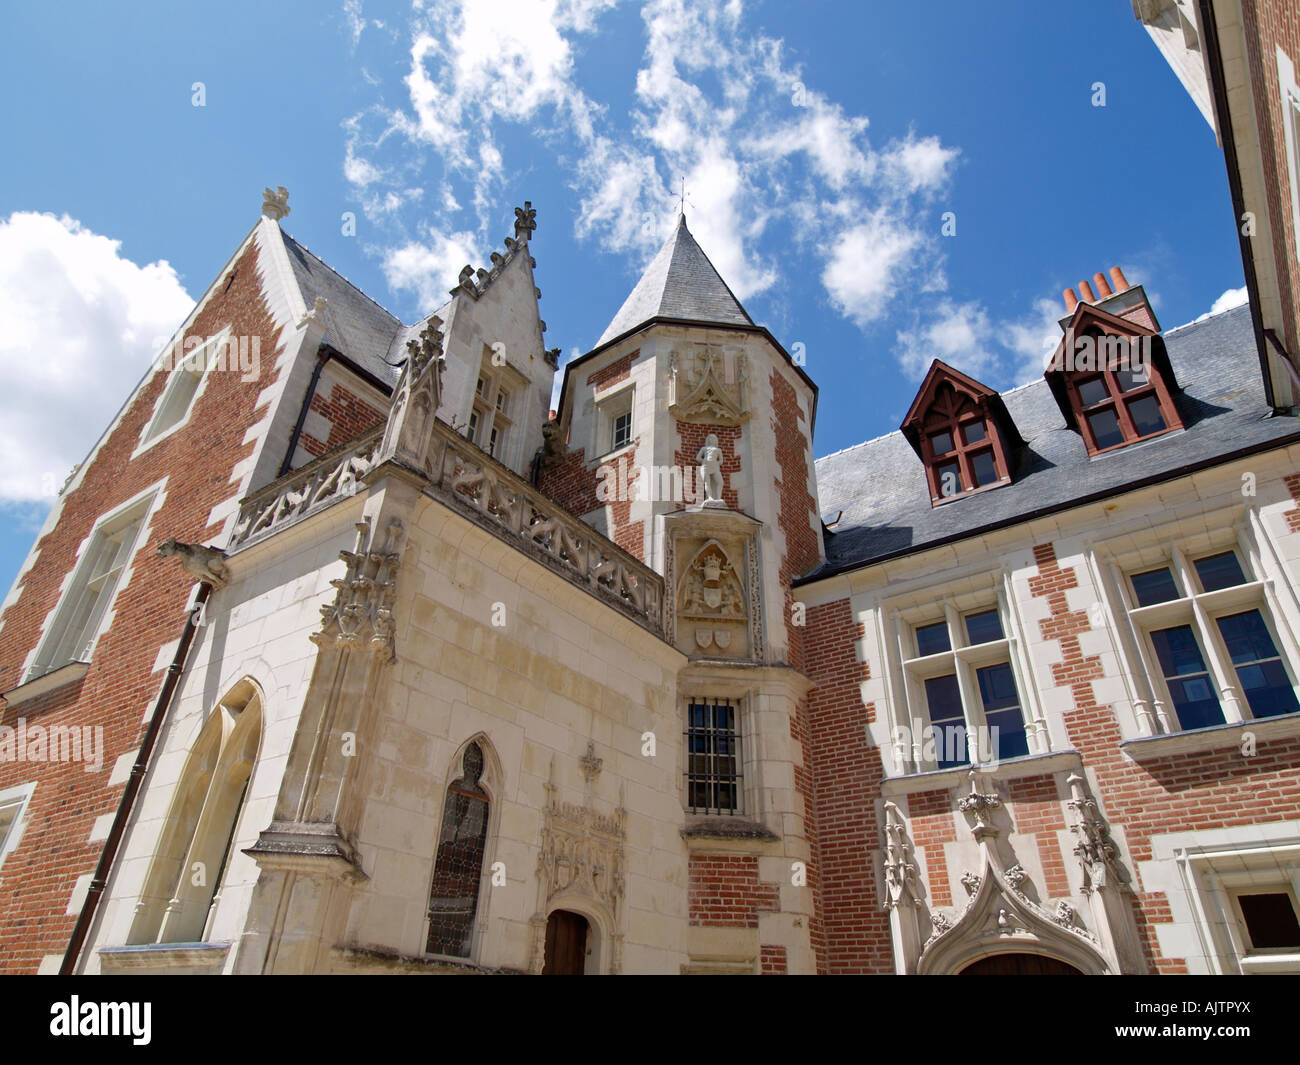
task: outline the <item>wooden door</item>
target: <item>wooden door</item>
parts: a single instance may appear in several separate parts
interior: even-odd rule
[[[547,921],[543,975],[582,975],[585,970],[588,925],[586,919],[578,914],[558,909],[550,915]]]
[[[1025,953],[1005,953],[981,959],[961,971],[961,975],[1018,975],[1029,976],[1052,975],[1083,975],[1079,970],[1059,960],[1042,955]]]

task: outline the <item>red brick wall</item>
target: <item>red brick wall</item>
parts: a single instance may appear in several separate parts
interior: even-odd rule
[[[691,926],[758,928],[758,912],[776,912],[779,908],[779,890],[776,882],[760,881],[758,877],[758,858],[752,855],[726,854],[722,855],[692,855],[689,860],[689,885],[688,894],[689,920]]]
[[[209,511],[237,491],[229,481],[233,465],[252,453],[253,443],[243,443],[244,432],[266,412],[254,407],[259,393],[273,382],[281,339],[263,299],[255,247],[251,245],[234,265],[229,285],[218,290],[187,333],[209,337],[230,323],[233,336],[260,336],[260,375],[244,382],[239,372],[211,370],[188,424],[131,461],[130,457],[167,377],[162,371],[145,384],[76,487],[67,494],[58,524],[38,542],[40,554],[0,627],[0,691],[14,686],[46,618],[59,600],[61,584],[98,517],[165,476],[166,496],[133,560],[129,584],[119,589],[112,628],[101,636],[85,679],[34,701],[0,710],[0,723],[13,726],[20,715],[31,725],[102,726],[104,767],[97,773],[86,772],[82,764],[0,762],[0,789],[38,779],[21,843],[0,868],[0,971],[34,972],[43,955],[64,952],[76,917],[64,914],[78,876],[93,872],[102,844],[87,842],[95,818],[116,811],[123,787],[106,785],[117,757],[138,747],[143,730],[142,718],[157,696],[164,674],[150,672],[161,646],[179,638],[185,619],[184,609],[192,582],[175,559],[158,559],[156,549],[167,536],[198,543],[216,537],[221,526],[208,524]]]
[[[1136,763],[1119,749],[1123,737],[1112,707],[1097,704],[1090,680],[1101,670],[1078,652],[1078,633],[1089,628],[1086,612],[1068,611],[1063,590],[1077,584],[1073,568],[1060,568],[1052,543],[1034,547],[1039,573],[1030,581],[1033,594],[1047,597],[1053,615],[1041,622],[1044,636],[1059,639],[1066,661],[1055,668],[1057,683],[1071,687],[1076,708],[1064,716],[1068,740],[1096,775],[1104,815],[1112,825],[1122,827],[1128,850],[1120,858],[1131,871],[1152,857],[1151,836],[1164,833],[1265,823],[1295,818],[1300,810],[1300,739],[1279,740],[1259,747],[1254,757],[1244,756],[1238,747],[1186,753]],[[1185,959],[1162,956],[1152,925],[1169,921],[1169,906],[1162,892],[1136,892],[1135,913],[1150,964],[1161,973],[1185,973]]]
[[[775,441],[775,458],[779,473],[774,482],[779,502],[777,522],[785,537],[785,554],[780,560],[779,576],[784,590],[784,617],[790,649],[790,664],[797,669],[803,668],[803,649],[798,628],[792,624],[792,606],[795,597],[789,585],[792,580],[813,568],[820,561],[820,523],[813,521],[817,508],[812,494],[809,455],[809,430],[794,387],[774,368],[770,380],[772,395],[772,429]]]
[[[541,491],[573,515],[581,518],[602,507],[607,508],[607,537],[639,560],[644,561],[645,543],[643,521],[631,522],[630,517],[631,505],[637,491],[637,455],[640,438],[635,438],[630,449],[622,451],[614,462],[608,463],[614,474],[608,482],[607,501],[602,502],[597,492],[601,483],[600,466],[588,469],[583,448],[568,452],[559,464],[541,473],[537,484]],[[628,482],[628,497],[620,499],[621,487],[618,476],[619,463],[626,465]]]
[[[380,411],[338,382],[333,382],[326,396],[319,389],[311,398],[309,409],[325,417],[330,424],[327,439],[321,440],[304,430],[299,441],[302,448],[314,458],[333,450],[386,420],[386,413]]]
[[[597,391],[620,383],[629,377],[631,364],[640,354],[638,349],[618,358],[603,368],[588,375],[586,382],[587,386]]]
[[[762,975],[783,975],[787,973],[787,952],[785,946],[761,945],[761,961],[760,966]]]
[[[1070,888],[1057,832],[1066,828],[1062,804],[1068,796],[1058,794],[1055,780],[1050,774],[1008,781],[1008,809],[1018,836],[1034,835],[1043,870],[1045,884],[1039,885],[1044,893],[1044,900],[1070,895]]]
[[[1300,474],[1292,474],[1284,478],[1284,482],[1290,495],[1298,506],[1283,513],[1287,523],[1289,531],[1293,533],[1300,532]]]
[[[946,859],[944,844],[955,841],[956,835],[953,813],[955,804],[952,791],[947,788],[910,795],[908,801],[912,841],[915,848],[924,853],[929,904],[932,908],[954,905]]]
[[[816,686],[808,697],[811,742],[805,745],[805,765],[810,767],[815,811],[814,817],[816,878],[809,874],[820,898],[819,928],[814,926],[814,944],[822,971],[833,973],[885,973],[894,971],[888,919],[876,888],[876,855],[882,845],[877,806],[884,771],[879,750],[869,743],[866,729],[875,717],[875,705],[862,703],[860,684],[870,675],[867,665],[859,663],[853,644],[863,636],[863,628],[854,619],[847,599],[808,608],[804,671]]]

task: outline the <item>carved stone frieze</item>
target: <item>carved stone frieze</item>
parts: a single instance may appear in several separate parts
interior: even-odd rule
[[[884,805],[885,815],[884,831],[885,837],[885,848],[884,863],[886,891],[885,910],[893,909],[905,903],[920,905],[917,871],[901,811],[895,803],[887,800]]]
[[[734,426],[743,424],[750,418],[748,365],[745,353],[737,354],[734,380],[728,380],[722,351],[717,345],[700,343],[688,351],[675,350],[669,358],[669,414],[678,420],[696,423]]]
[[[385,534],[383,546],[377,549],[368,518],[356,524],[356,545],[353,551],[341,551],[339,557],[348,565],[344,577],[330,582],[337,590],[332,602],[321,607],[322,623],[319,630],[311,634],[310,639],[321,646],[333,643],[351,646],[354,650],[368,650],[390,661],[394,656],[394,629],[392,611],[396,590],[396,575],[400,560],[398,549],[403,533],[402,525],[394,518]]]
[[[1118,850],[1111,837],[1108,824],[1100,815],[1096,800],[1089,794],[1084,778],[1077,774],[1071,774],[1067,781],[1072,796],[1067,805],[1074,815],[1074,821],[1069,828],[1076,838],[1074,852],[1079,861],[1083,874],[1083,894],[1108,886],[1125,887],[1129,881],[1128,874],[1118,859]]]

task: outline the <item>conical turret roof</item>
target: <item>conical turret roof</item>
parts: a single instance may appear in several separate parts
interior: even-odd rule
[[[707,324],[754,325],[752,320],[697,243],[687,227],[684,214],[680,214],[673,233],[649,265],[627,299],[599,339],[598,346],[656,317],[679,319]]]

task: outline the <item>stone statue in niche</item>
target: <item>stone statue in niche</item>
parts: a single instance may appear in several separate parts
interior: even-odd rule
[[[697,451],[696,460],[700,465],[702,482],[705,490],[705,499],[702,505],[706,507],[724,507],[722,465],[723,455],[716,434],[709,433],[706,438],[704,445]]]

